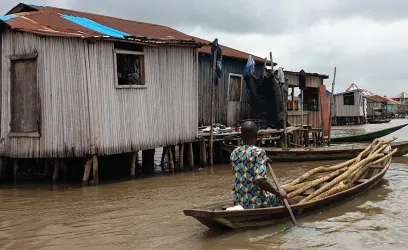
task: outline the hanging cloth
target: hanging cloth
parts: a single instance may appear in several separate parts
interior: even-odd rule
[[[218,86],[218,79],[223,77],[222,66],[222,50],[218,43],[218,39],[216,38],[213,42],[213,44],[211,48],[210,60],[211,62],[210,64],[212,69],[213,65],[214,54],[216,53],[216,71],[215,86]]]

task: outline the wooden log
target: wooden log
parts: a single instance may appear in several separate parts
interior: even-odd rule
[[[181,170],[184,170],[184,143],[181,143],[179,146],[180,151],[179,156],[179,166]]]
[[[133,178],[135,177],[136,173],[136,168],[138,152],[135,152],[131,154],[130,171],[130,177]]]
[[[193,146],[191,141],[189,144],[189,164],[190,170],[193,170],[194,168],[194,159]]]
[[[362,166],[366,165],[369,162],[377,159],[383,156],[382,154],[375,154],[377,155],[372,155],[365,159],[351,166],[347,171],[343,173],[327,184],[317,190],[301,201],[299,204],[302,204],[307,202],[311,200],[321,194],[330,189],[336,185],[341,181],[342,181],[346,178],[357,169],[358,169]]]
[[[13,163],[14,169],[14,173],[13,171],[14,177],[14,179],[13,180],[15,185],[18,181],[18,177],[19,165],[19,161],[18,159],[14,159]]]
[[[82,183],[83,187],[84,186],[88,185],[90,172],[91,172],[92,163],[93,159],[92,157],[88,157],[87,161],[86,161],[84,169],[84,173]]]
[[[200,159],[201,167],[205,167],[207,164],[207,157],[206,150],[205,139],[204,136],[200,142]]]
[[[57,157],[54,161],[54,170],[52,178],[52,182],[54,186],[55,185],[57,181],[60,167],[60,159],[58,158]]]
[[[213,58],[212,78],[211,83],[211,94],[210,119],[211,125],[210,130],[210,143],[209,147],[210,155],[210,164],[212,168],[213,166],[213,154],[214,154],[213,150],[214,136],[213,131],[214,133],[214,124],[215,120],[214,109],[215,89],[216,73],[216,67],[217,55],[217,51],[215,51]]]
[[[171,173],[174,173],[174,160],[172,146],[168,148],[169,164],[169,168]]]
[[[98,167],[98,159],[97,155],[93,155],[93,175],[94,185],[98,185],[99,184]]]

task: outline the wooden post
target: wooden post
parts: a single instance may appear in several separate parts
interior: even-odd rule
[[[205,167],[207,164],[207,156],[206,151],[205,138],[203,137],[200,143],[200,153],[201,151],[200,157],[201,167]]]
[[[173,173],[174,173],[174,160],[172,146],[168,147],[169,163],[170,172]]]
[[[306,147],[309,147],[310,145],[309,130],[305,132],[305,135]]]
[[[193,146],[191,141],[189,144],[189,164],[190,170],[193,170],[194,168],[194,159]]]
[[[294,98],[295,99],[294,95],[295,97],[294,92],[294,86],[292,86],[292,92],[291,96],[292,102],[292,110],[295,110],[294,104],[295,102]]]
[[[321,86],[323,86],[323,79],[321,79],[322,82],[319,88],[318,89],[319,106],[321,115],[321,131],[322,135],[319,139],[320,144],[322,144],[324,140],[324,119],[322,105],[320,89]]]
[[[92,157],[88,157],[87,162],[86,160],[85,166],[83,178],[82,185],[85,186],[88,184],[89,180],[90,170],[91,172],[92,160],[93,160]]]
[[[67,160],[68,159],[64,158],[60,160],[60,166],[63,171],[63,180],[66,181],[67,179],[68,172],[67,165]]]
[[[44,177],[46,180],[47,175],[48,176],[50,164],[50,160],[49,159],[45,159],[44,166]]]
[[[1,181],[2,173],[3,173],[4,159],[3,157],[0,157],[0,179]]]
[[[94,185],[98,185],[99,184],[98,169],[98,159],[97,155],[93,155],[93,175]]]
[[[165,158],[167,150],[167,147],[163,147],[162,151],[161,164],[161,168],[163,174],[165,171]]]
[[[134,154],[133,152],[131,156],[130,169],[130,177],[133,178],[135,177],[135,173],[137,161],[138,152],[134,152]]]
[[[14,167],[14,178],[13,180],[15,185],[18,181],[18,177],[19,165],[18,159],[14,159],[13,163]]]
[[[212,168],[213,166],[213,142],[214,122],[214,103],[215,87],[216,71],[217,51],[214,52],[213,61],[212,77],[211,86],[211,99],[210,116],[210,120],[211,124],[210,127],[210,146],[209,144],[210,152],[210,164]]]
[[[330,104],[329,121],[329,125],[328,142],[328,146],[330,146],[331,140],[331,131],[332,115],[332,111],[334,107],[334,90],[335,86],[336,70],[336,66],[334,69],[334,73],[332,85],[332,91],[330,97]],[[363,109],[364,111],[364,106]],[[364,100],[363,101],[364,103]]]
[[[53,185],[55,185],[57,181],[59,172],[60,164],[60,159],[58,158],[56,158],[54,162],[54,170],[52,180]]]
[[[181,143],[179,147],[180,151],[179,156],[179,165],[181,170],[184,170],[184,143]]]

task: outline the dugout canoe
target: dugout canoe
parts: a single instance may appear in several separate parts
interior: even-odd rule
[[[342,146],[320,147],[296,148],[287,148],[265,147],[260,147],[266,151],[268,157],[274,161],[279,162],[293,162],[316,161],[339,160],[350,159],[355,157],[368,146],[366,145],[355,145],[351,146]],[[395,142],[391,143],[392,149],[397,148],[398,150],[394,157],[400,157],[408,153],[408,141],[403,141],[399,142]],[[222,144],[221,148],[225,151],[231,153],[237,147],[234,145],[230,145]]]
[[[408,125],[408,124],[402,124],[404,125],[400,125],[389,128],[384,129],[377,131],[362,134],[358,135],[339,137],[335,137],[331,138],[331,142],[364,142],[373,141],[374,139],[383,137],[401,129]]]
[[[216,229],[227,229],[231,230],[271,225],[284,221],[290,220],[288,211],[284,206],[271,208],[249,209],[233,211],[227,211],[226,208],[233,206],[230,204],[225,204],[223,205],[216,205],[200,209],[188,209],[183,211],[186,216],[191,216],[209,228]],[[362,177],[364,177],[357,180],[351,188],[333,195],[316,201],[300,204],[291,205],[292,210],[296,217],[300,216],[323,209],[335,204],[346,201],[367,191],[379,183],[389,168],[391,161],[391,157],[380,165],[370,167]],[[310,190],[300,195],[304,197],[310,194]]]

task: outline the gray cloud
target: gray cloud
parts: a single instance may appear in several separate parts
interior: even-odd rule
[[[408,1],[396,0],[392,1],[378,0],[374,1],[364,0],[357,1],[347,0],[285,0],[271,1],[225,0],[221,1],[175,0],[171,1],[159,0],[144,1],[136,0],[118,0],[107,2],[92,0],[42,0],[38,2],[48,5],[102,14],[128,19],[166,25],[197,36],[210,40],[217,36],[225,45],[264,57],[273,49],[275,61],[287,69],[296,71],[302,69],[308,71],[328,74],[332,77],[333,67],[337,66],[336,92],[341,92],[352,83],[381,95],[393,96],[402,91],[408,92],[406,67],[408,60],[405,56],[408,52],[408,35],[405,28],[408,24]],[[0,7],[0,12],[5,13],[19,2],[17,1],[5,1]],[[332,79],[325,81],[330,89]]]

